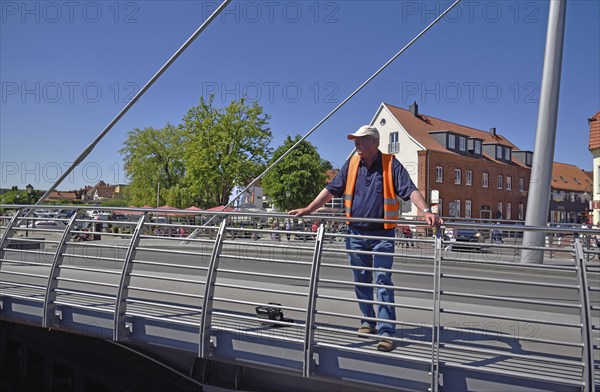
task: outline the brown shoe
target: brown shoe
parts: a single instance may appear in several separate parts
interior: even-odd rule
[[[377,329],[368,325],[364,325],[360,327],[357,332],[361,334],[373,334],[377,333]],[[359,337],[363,337],[365,336],[360,336],[359,334]]]
[[[378,351],[389,352],[394,350],[395,346],[395,345],[394,341],[387,339],[380,339],[377,345],[377,349]]]

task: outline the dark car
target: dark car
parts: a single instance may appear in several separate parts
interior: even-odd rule
[[[470,228],[457,228],[452,230],[445,238],[447,241],[451,241],[448,246],[448,249],[455,248],[467,249],[472,250],[481,251],[483,246],[484,238],[483,234],[479,230]]]

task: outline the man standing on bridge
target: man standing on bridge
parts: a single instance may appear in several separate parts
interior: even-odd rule
[[[394,220],[399,218],[399,205],[397,196],[406,201],[411,200],[423,214],[424,219],[429,225],[438,226],[443,222],[437,215],[432,213],[423,196],[413,183],[407,171],[393,155],[381,153],[378,148],[380,140],[377,128],[366,125],[346,137],[355,143],[356,153],[342,168],[332,182],[326,186],[312,202],[306,207],[289,211],[291,215],[299,216],[312,213],[335,197],[343,197],[347,217],[376,218]],[[393,290],[382,287],[377,288],[379,306],[377,315],[378,323],[374,322],[375,314],[373,304],[373,288],[359,284],[373,284],[373,270],[353,269],[353,275],[356,283],[355,290],[360,310],[365,318],[361,322],[358,332],[362,334],[377,334],[381,337],[376,348],[381,351],[392,351],[395,345],[394,341],[386,338],[395,336],[395,324],[389,321],[396,321]],[[349,222],[349,234],[354,236],[346,238],[346,249],[353,251],[367,251],[393,254],[394,250],[395,223]],[[394,256],[361,254],[349,252],[350,265],[357,267],[391,269]],[[391,272],[375,271],[377,285],[393,286]],[[384,239],[368,239],[361,236],[388,237]]]

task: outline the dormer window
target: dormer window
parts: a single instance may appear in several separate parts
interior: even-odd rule
[[[466,138],[462,136],[459,136],[459,150],[464,152],[465,150],[466,152]]]
[[[455,149],[456,147],[455,135],[453,134],[448,134],[448,149]]]

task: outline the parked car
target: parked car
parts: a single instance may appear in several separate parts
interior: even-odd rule
[[[445,236],[445,241],[452,241],[446,248],[446,250],[449,250],[457,248],[481,251],[483,247],[484,236],[479,230],[472,228],[456,228],[448,230]]]
[[[35,221],[26,223],[19,225],[19,228],[30,228],[45,229],[64,230],[67,224],[60,220],[53,220],[51,221]]]

